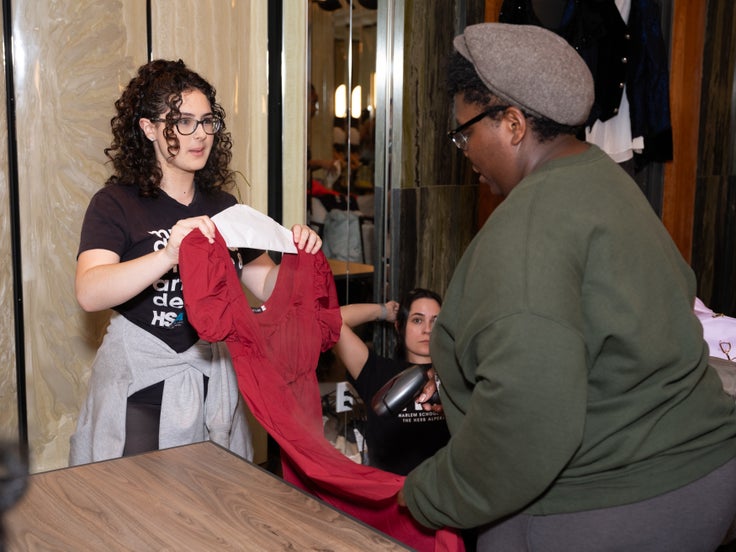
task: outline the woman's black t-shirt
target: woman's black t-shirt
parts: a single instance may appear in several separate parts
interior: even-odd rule
[[[78,254],[90,249],[105,249],[118,254],[122,263],[165,248],[172,226],[181,219],[204,215],[212,216],[237,203],[235,197],[224,191],[205,194],[197,190],[190,205],[182,205],[161,190],[157,198],[140,197],[137,187],[121,185],[109,185],[99,190],[92,198],[86,212],[82,228]],[[186,350],[199,340],[197,332],[187,320],[178,270],[176,266],[135,297],[113,308],[129,320],[162,340],[178,353]],[[238,269],[260,255],[263,251],[242,249],[234,253],[234,261]]]
[[[370,465],[396,474],[405,475],[420,463],[446,444],[450,436],[443,414],[423,410],[421,406],[411,405],[396,416],[377,416],[370,407],[373,396],[389,379],[409,366],[407,362],[394,360],[378,356],[371,351],[357,381],[348,375],[348,379],[367,406],[366,440]]]

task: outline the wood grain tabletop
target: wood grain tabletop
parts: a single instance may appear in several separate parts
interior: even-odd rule
[[[210,442],[205,442],[128,457],[31,475],[26,495],[5,515],[6,551],[134,551],[167,550],[186,551],[231,550],[261,551],[295,550],[300,551],[407,550],[402,544],[292,486],[274,475]]]

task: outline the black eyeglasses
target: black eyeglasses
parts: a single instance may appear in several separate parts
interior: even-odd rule
[[[454,129],[448,132],[448,136],[456,146],[459,149],[463,151],[467,150],[468,144],[468,137],[464,133],[464,131],[487,116],[506,110],[510,106],[506,105],[497,105],[491,107]]]
[[[196,130],[200,124],[207,135],[213,135],[219,131],[222,125],[221,119],[213,117],[206,117],[201,120],[197,120],[191,117],[182,117],[174,122],[174,123],[180,135],[192,135]],[[152,122],[166,122],[165,119],[157,118],[159,119],[151,119]]]

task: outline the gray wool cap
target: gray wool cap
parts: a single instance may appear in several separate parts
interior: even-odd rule
[[[594,84],[592,75],[582,57],[560,36],[539,26],[496,23],[484,23],[468,26],[463,33],[454,39],[454,46],[460,54],[472,63],[481,79],[493,94],[533,115],[542,116],[564,125],[577,126],[586,122],[594,100]]]

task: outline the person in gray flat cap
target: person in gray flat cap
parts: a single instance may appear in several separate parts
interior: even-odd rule
[[[713,551],[723,540],[736,516],[736,407],[709,362],[709,352],[693,307],[696,277],[634,181],[600,149],[575,138],[593,102],[593,80],[584,62],[562,38],[540,27],[489,23],[470,26],[455,39],[448,80],[458,126],[448,134],[487,186],[505,197],[468,247],[454,273],[431,337],[431,356],[442,383],[441,398],[451,436],[448,444],[409,473],[398,499],[423,526],[477,528],[477,551],[593,552],[606,551]]]

